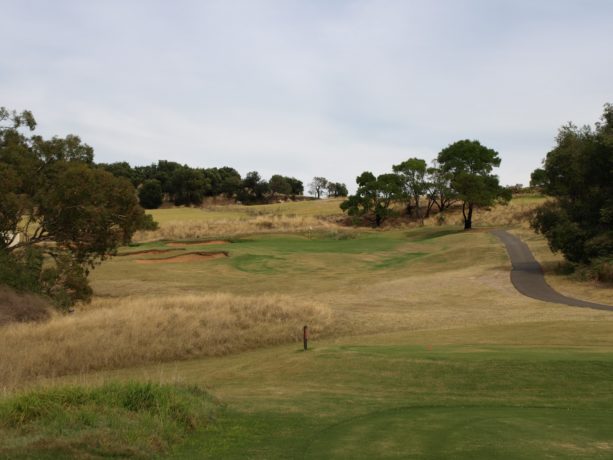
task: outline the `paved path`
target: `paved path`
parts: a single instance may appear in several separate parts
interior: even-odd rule
[[[543,301],[578,307],[595,309],[613,311],[613,306],[584,301],[565,296],[557,292],[546,283],[541,265],[536,261],[527,245],[518,238],[503,230],[495,230],[491,232],[500,239],[505,245],[513,266],[511,273],[511,281],[515,288],[523,295]]]

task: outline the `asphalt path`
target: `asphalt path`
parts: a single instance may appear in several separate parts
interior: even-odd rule
[[[565,296],[559,293],[546,283],[541,265],[537,262],[527,245],[517,237],[503,230],[495,230],[491,232],[500,239],[505,245],[512,263],[511,282],[518,291],[524,295],[542,301],[567,305],[577,307],[613,311],[613,306],[585,301]]]

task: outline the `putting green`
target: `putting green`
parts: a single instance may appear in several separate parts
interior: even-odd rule
[[[476,407],[413,408],[409,407],[377,412],[351,419],[317,433],[307,447],[305,458],[312,459],[369,459],[376,458],[431,459],[548,459],[609,459],[613,457],[613,413],[606,411],[593,411],[552,408]]]

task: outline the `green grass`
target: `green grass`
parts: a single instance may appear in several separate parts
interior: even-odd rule
[[[209,433],[179,448],[172,458],[192,458],[197,451],[203,458],[406,458],[427,459],[450,458],[526,458],[613,458],[613,359],[610,348],[529,346],[444,344],[418,334],[392,344],[362,345],[359,339],[344,339],[342,344],[317,343],[311,352],[301,353],[294,346],[252,353],[247,357],[224,358],[215,363],[191,362],[174,369],[190,381],[203,380],[228,403],[228,409]],[[466,342],[477,330],[463,336]],[[387,340],[373,337],[372,342]],[[477,335],[488,333],[482,329]]]
[[[107,384],[101,387],[87,388],[72,386],[33,391],[0,400],[0,457],[5,458],[101,458],[116,457],[147,458],[164,453],[198,429],[203,430],[212,419],[217,410],[217,405],[208,394],[196,387],[162,385],[147,383],[128,382]]]

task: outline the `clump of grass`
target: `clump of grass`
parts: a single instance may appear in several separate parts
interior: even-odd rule
[[[195,386],[164,385],[148,383],[127,382],[123,383],[111,383],[95,388],[73,386],[31,391],[0,400],[0,458],[86,458],[115,457],[148,458],[167,451],[171,446],[180,442],[192,431],[204,428],[213,418],[218,406],[207,393]]]
[[[254,213],[256,214],[239,219],[204,220],[198,221],[171,221],[161,224],[159,229],[152,231],[139,232],[134,236],[135,241],[150,241],[164,239],[194,239],[226,237],[240,235],[263,233],[299,233],[309,231],[332,231],[339,228],[338,224],[331,220],[309,216],[294,216]]]
[[[205,356],[217,356],[277,344],[301,340],[302,325],[308,324],[314,336],[329,332],[333,326],[333,319],[329,308],[316,302],[302,301],[279,295],[242,297],[225,294],[185,295],[161,297],[131,297],[119,299],[96,300],[88,309],[69,316],[57,317],[43,324],[19,324],[0,329],[0,360],[2,367],[0,386],[15,387],[41,377],[50,377]]]
[[[49,319],[52,314],[52,309],[50,303],[40,296],[29,293],[20,293],[6,286],[0,285],[0,326],[15,322],[20,322],[43,321]]]

